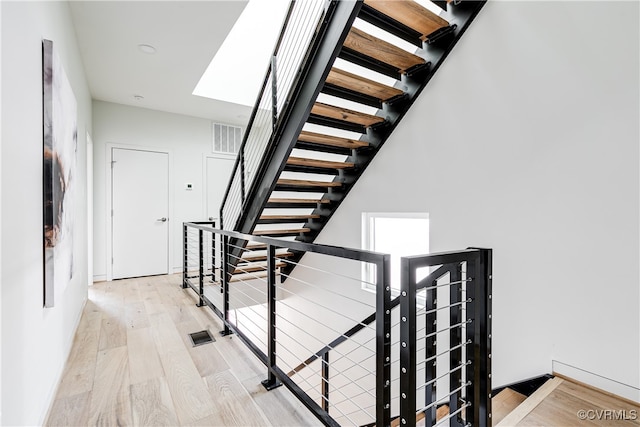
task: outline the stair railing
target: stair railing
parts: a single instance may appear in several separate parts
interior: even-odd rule
[[[235,230],[239,219],[244,210],[251,189],[259,172],[268,147],[272,145],[279,123],[285,116],[290,101],[300,80],[304,78],[304,65],[313,52],[326,25],[328,17],[335,6],[336,1],[320,0],[292,0],[287,13],[255,104],[248,122],[220,209],[221,227],[227,230]]]
[[[469,249],[465,251],[402,258],[401,263],[402,272],[400,302],[400,425],[416,425],[417,420],[424,419],[424,426],[432,426],[444,423],[451,426],[491,426],[491,339],[492,251],[488,249]],[[440,266],[437,270],[419,280],[419,273],[434,266]],[[448,405],[447,415],[438,419],[437,410],[440,405]]]
[[[198,296],[198,305],[206,305],[223,320],[223,334],[236,334],[267,368],[267,377],[263,384],[268,390],[283,384],[325,425],[361,425],[378,419],[379,425],[389,425],[391,413],[391,344],[399,338],[391,334],[391,292],[389,280],[390,255],[352,249],[256,236],[212,228],[210,224],[185,223],[183,288],[192,288]],[[342,331],[356,326],[358,334],[343,337],[338,349],[331,349],[331,360],[327,354],[305,365],[305,369],[294,376],[288,374],[318,348],[329,342]],[[361,275],[363,264],[370,264],[377,270],[372,292],[363,290],[364,279]],[[291,263],[289,254],[294,251],[304,252],[304,264],[296,262],[295,272],[288,275],[283,267]],[[234,259],[234,251],[238,246],[247,249],[241,259]],[[375,310],[375,319],[362,323],[360,319]],[[218,255],[212,256],[209,248],[216,248]],[[286,278],[286,284],[279,285],[279,279]]]
[[[191,287],[198,295],[198,305],[210,307],[223,321],[223,334],[236,334],[267,368],[266,388],[271,389],[283,384],[325,425],[415,425],[416,420],[424,420],[424,425],[491,426],[491,358],[491,250],[469,249],[464,251],[402,258],[401,289],[391,290],[389,274],[390,256],[366,251],[263,237],[216,229],[209,223],[185,223],[183,288]],[[365,280],[361,275],[363,263],[373,264],[376,270],[375,293],[361,290]],[[290,274],[284,267],[292,263],[289,250],[306,253]],[[249,249],[241,260],[233,260],[234,245]],[[448,407],[447,416],[437,420],[435,410],[444,405]],[[278,279],[287,278],[286,284],[278,285]]]

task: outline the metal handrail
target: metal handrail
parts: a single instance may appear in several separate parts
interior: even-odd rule
[[[309,52],[313,46],[302,47],[306,53],[301,59],[301,64],[295,64],[295,53],[289,52],[284,52],[284,57],[280,57],[281,49],[287,41],[288,30],[294,25],[299,25],[310,31],[318,32],[324,16],[334,2],[326,0],[317,0],[317,4],[322,6],[319,16],[312,15],[307,22],[292,21],[293,14],[298,10],[309,4],[309,1],[300,1],[292,0],[288,9],[269,64],[245,131],[220,207],[221,228],[228,229],[235,229],[236,223],[240,217],[247,199],[246,195],[255,182],[264,163],[263,159],[269,151],[269,146],[273,144],[278,124],[282,122],[286,114],[287,107],[293,94],[296,90],[296,82],[301,76],[301,72],[309,58]],[[254,134],[256,117],[261,110],[265,111],[268,104],[271,108],[271,117],[270,130],[259,129],[259,141],[255,141]],[[293,62],[290,66],[299,71],[287,70],[288,76],[292,74],[297,76],[288,82],[292,86],[281,88],[277,79],[278,63]],[[249,178],[245,166],[245,161],[249,156],[255,168]],[[231,200],[239,206],[225,216],[225,211]],[[230,198],[233,191],[241,193],[234,198]],[[251,147],[251,142],[255,142],[256,146]],[[239,186],[239,190],[234,190],[235,186]],[[271,93],[266,93],[269,88]]]

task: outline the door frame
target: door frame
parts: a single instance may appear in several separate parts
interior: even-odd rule
[[[223,153],[203,153],[202,158],[202,202],[203,200],[202,209],[202,218],[207,221],[209,217],[208,212],[208,202],[209,204],[208,195],[207,159],[230,160],[231,162],[235,162],[237,155],[231,153],[227,154]],[[220,228],[219,219],[219,213],[218,211],[214,217],[216,221],[216,228]]]
[[[172,274],[171,261],[173,253],[173,241],[172,222],[175,220],[173,203],[174,197],[172,184],[173,178],[172,150],[163,148],[116,143],[107,143],[105,147],[106,194],[105,195],[106,201],[105,205],[106,209],[105,213],[106,217],[106,250],[105,254],[106,268],[106,281],[113,281],[113,275],[112,251],[113,243],[113,228],[112,226],[113,218],[111,214],[112,208],[112,170],[111,166],[113,149],[121,149],[150,152],[165,153],[168,155],[168,216],[169,220],[168,229],[168,234],[167,269],[168,274]]]

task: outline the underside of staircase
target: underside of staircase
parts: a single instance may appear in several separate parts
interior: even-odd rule
[[[253,235],[292,239],[309,243],[314,241],[445,59],[483,5],[484,1],[435,2],[428,8],[414,1],[365,0],[356,2],[330,2],[326,28],[316,49],[310,54],[303,78],[265,154],[254,183],[247,191],[242,212],[232,225],[221,215],[225,228]],[[230,261],[236,268],[233,274],[249,273],[255,274],[267,269],[260,248],[245,248],[246,243],[239,242],[238,247],[230,256]],[[283,276],[289,274],[304,253],[297,251],[287,251],[280,254]]]

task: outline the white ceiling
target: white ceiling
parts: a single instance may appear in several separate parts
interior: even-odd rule
[[[204,118],[232,124],[245,124],[251,111],[250,107],[196,96],[191,93],[213,57],[247,4],[246,0],[215,1],[73,1],[69,2],[89,86],[94,99]],[[138,49],[138,44],[150,44],[158,50],[154,55],[145,54]],[[250,42],[259,43],[260,34],[249,34],[247,50],[238,54],[248,54],[251,50]],[[256,72],[262,75],[268,64],[256,64]],[[133,95],[142,95],[144,99],[137,101]]]

